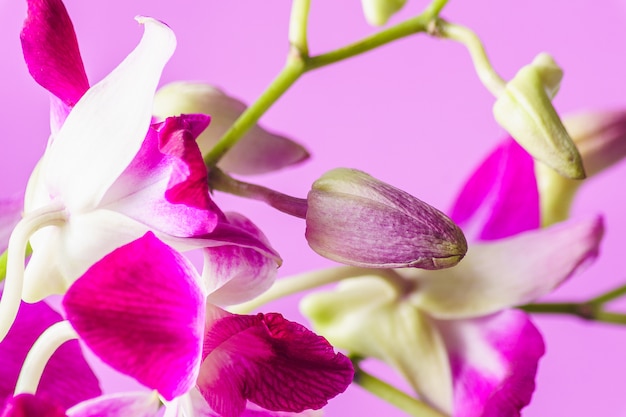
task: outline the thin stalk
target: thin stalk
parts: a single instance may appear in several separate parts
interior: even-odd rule
[[[418,417],[449,417],[421,401],[412,397],[393,386],[383,381],[364,371],[355,365],[355,369],[354,382],[362,388],[391,404],[411,416]]]
[[[299,52],[300,55],[306,57],[309,53],[307,37],[308,17],[310,6],[310,0],[293,0],[289,28],[289,41],[292,47],[296,48]]]
[[[247,314],[272,301],[294,294],[302,292],[347,279],[363,276],[378,276],[384,279],[400,292],[405,293],[407,288],[407,280],[401,277],[392,269],[385,269],[365,268],[349,266],[342,266],[316,271],[304,273],[281,279],[274,284],[269,290],[253,300],[229,308],[229,311],[240,314]]]

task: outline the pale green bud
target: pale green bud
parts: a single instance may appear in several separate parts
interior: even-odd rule
[[[401,9],[407,1],[405,0],[362,0],[362,5],[365,16],[368,23],[374,26],[381,26],[386,24],[390,17]]]
[[[539,54],[532,63],[520,69],[516,75],[506,86],[494,105],[493,112],[496,120],[514,139],[536,159],[546,164],[564,176],[574,179],[581,179],[585,177],[585,173],[580,154],[562,123],[552,104],[551,99],[558,90],[562,76],[562,71],[550,56],[546,54]]]

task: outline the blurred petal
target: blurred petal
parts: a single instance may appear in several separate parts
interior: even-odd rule
[[[280,314],[272,313],[264,315],[248,316],[232,315],[208,303],[207,310],[207,325],[203,353],[203,360],[197,384],[200,391],[213,410],[223,417],[238,417],[245,411],[246,399],[268,410],[299,412],[309,408],[316,409],[323,407],[327,401],[345,390],[352,380],[353,372],[350,360],[341,354],[336,353],[324,338],[316,335],[299,324],[285,320]]]
[[[78,341],[74,340],[65,343],[53,354],[45,369],[38,388],[37,393],[54,399],[64,409],[85,400],[98,396],[101,392],[97,378],[91,370],[83,357]],[[53,324],[62,320],[61,316],[50,308],[44,301],[32,304],[21,303],[17,318],[5,339],[0,344],[0,404],[12,395],[23,363],[30,349],[41,333]]]
[[[217,142],[247,107],[244,103],[226,94],[217,88],[205,83],[191,82],[174,82],[160,88],[155,97],[153,112],[156,117],[163,119],[173,115],[200,113],[211,115],[212,123],[199,137],[198,142],[203,154],[209,152]],[[289,139],[269,132],[258,125],[254,125],[228,153],[218,162],[218,167],[225,171],[243,175],[254,175],[278,170],[300,162],[308,158],[309,154],[304,147]]]
[[[454,417],[519,417],[521,409],[529,403],[535,387],[534,381],[539,360],[545,351],[542,336],[524,313],[517,310],[505,310],[494,315],[468,320],[440,321],[436,324],[440,329],[448,349],[454,381]]]
[[[28,0],[28,13],[20,36],[25,60],[31,75],[39,84],[59,99],[68,107],[73,107],[88,89],[89,85],[78,46],[72,22],[61,0]]]
[[[465,184],[453,206],[450,218],[463,229],[466,236],[471,240],[493,240],[511,236],[527,230],[539,228],[539,199],[534,170],[534,159],[512,139],[507,139],[488,156]]]
[[[207,302],[222,306],[238,304],[252,299],[269,289],[275,281],[278,264],[274,257],[269,257],[251,248],[231,245],[204,248],[204,266],[202,275],[208,295]],[[231,224],[236,225],[249,232],[267,245],[271,245],[263,233],[248,219],[237,213],[226,213],[228,220]]]
[[[412,267],[428,269],[438,269],[453,266],[462,259],[467,249],[467,244],[463,233],[445,214],[405,192],[380,181],[361,171],[339,168],[326,173],[314,183],[307,199],[308,205],[306,216],[306,237],[311,248],[324,257],[350,265],[366,267]]]
[[[4,252],[7,248],[9,238],[14,228],[21,219],[22,218],[23,204],[23,197],[18,197],[6,198],[0,199],[0,253]]]
[[[158,391],[167,401],[184,393],[194,384],[199,364],[203,324],[204,297],[196,282],[197,274],[190,263],[183,257],[161,242],[150,232],[145,236],[114,251],[95,264],[68,290],[63,302],[68,319],[86,345],[104,361],[115,369],[133,377],[143,384]]]
[[[207,171],[194,138],[208,125],[210,119],[206,116],[198,115],[188,115],[175,118],[169,118],[150,129],[138,153],[128,167],[109,189],[101,202],[101,206],[124,214],[160,232],[183,237],[194,236],[210,233],[224,216],[209,196]]]
[[[0,411],[0,417],[67,417],[62,406],[55,401],[54,397],[50,397],[46,395],[20,394],[15,397],[11,397]]]
[[[436,327],[432,325],[430,318],[409,302],[399,300],[398,295],[387,282],[375,277],[362,277],[342,281],[335,290],[319,292],[306,296],[300,304],[301,311],[313,324],[314,330],[325,336],[335,346],[360,356],[380,359],[400,372],[423,399],[445,412],[451,411],[452,401],[452,383],[449,363],[445,347]]]
[[[51,197],[60,196],[70,210],[83,210],[95,207],[107,190],[128,165],[138,151],[149,127],[151,116],[152,99],[162,70],[175,48],[175,38],[170,29],[155,20],[142,18],[145,25],[145,34],[136,49],[115,69],[103,80],[88,90],[75,106],[46,153],[41,175],[49,188]]]
[[[548,228],[531,231],[506,239],[491,243],[472,245],[465,260],[456,267],[443,271],[397,270],[402,276],[415,279],[419,289],[411,297],[414,304],[434,317],[444,319],[476,317],[530,302],[548,293],[597,257],[604,230],[602,217],[563,223]]]
[[[161,415],[161,403],[158,396],[153,392],[139,392],[135,393],[121,393],[99,397],[82,403],[68,410],[67,413],[68,417],[156,417]]]

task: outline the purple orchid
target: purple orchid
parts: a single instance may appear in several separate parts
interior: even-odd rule
[[[186,395],[196,386],[215,416],[236,417],[243,414],[248,400],[268,410],[292,412],[321,408],[331,398],[343,391],[352,381],[352,365],[345,356],[335,353],[327,341],[298,324],[286,320],[278,314],[248,316],[231,314],[211,303],[206,303],[200,277],[188,260],[150,233],[115,250],[96,263],[70,287],[62,302],[67,319],[85,345],[110,366],[136,379],[149,388],[156,390],[165,400],[170,401]]]
[[[140,44],[121,64],[99,83],[89,89],[70,19],[60,0],[31,0],[22,36],[25,59],[34,78],[52,93],[52,135],[46,152],[30,179],[25,200],[25,217],[16,227],[10,240],[5,294],[0,305],[0,336],[7,331],[17,310],[19,299],[37,301],[50,294],[64,293],[73,281],[104,255],[152,230],[169,243],[181,250],[234,244],[243,248],[239,256],[246,256],[251,251],[258,251],[263,255],[256,265],[269,272],[261,274],[249,291],[265,289],[275,279],[272,271],[280,261],[274,250],[254,233],[229,220],[210,199],[207,182],[207,172],[194,139],[208,126],[209,116],[185,115],[151,125],[152,100],[162,69],[175,49],[175,37],[168,27],[154,19],[140,18],[146,29]],[[34,251],[25,272],[22,266],[24,249],[29,240]]]
[[[401,372],[422,399],[443,412],[454,417],[518,417],[521,408],[528,404],[533,391],[537,362],[544,352],[543,338],[524,312],[509,309],[542,297],[596,257],[603,230],[601,217],[521,233],[511,237],[470,246],[465,259],[455,267],[434,271],[407,268],[395,269],[396,279],[404,281],[402,292],[373,272],[369,275],[342,281],[336,290],[314,294],[305,298],[301,305],[303,312],[314,322],[314,328],[336,346],[362,356],[381,359]]]

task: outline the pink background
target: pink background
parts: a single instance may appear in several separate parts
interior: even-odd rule
[[[326,170],[339,166],[358,168],[395,185],[445,210],[468,174],[504,133],[490,116],[493,99],[479,83],[466,52],[460,45],[417,35],[340,64],[305,75],[262,119],[264,125],[294,138],[307,146],[314,155],[310,162],[284,172],[251,179],[295,196],[305,196],[311,183]],[[288,1],[268,0],[88,1],[66,0],[75,25],[89,78],[93,83],[103,77],[134,47],[142,32],[132,18],[139,13],[166,21],[178,35],[179,47],[163,74],[163,83],[180,79],[208,81],[249,102],[259,95],[282,66],[287,50]],[[587,109],[613,108],[626,105],[626,88],[622,77],[626,70],[626,2],[620,0],[589,1],[585,0],[477,0],[469,2],[451,1],[443,15],[448,19],[474,28],[486,43],[488,54],[500,75],[508,78],[541,51],[551,52],[566,73],[555,105],[562,114]],[[548,352],[541,362],[534,401],[525,411],[524,416],[626,416],[623,394],[626,382],[626,328],[585,322],[575,318],[554,316],[535,318],[547,341]],[[0,98],[0,197],[22,191],[31,170],[42,153],[48,133],[48,103],[46,93],[30,79],[22,60],[18,36],[25,13],[25,1],[0,0],[0,45],[1,57]],[[624,189],[625,163],[588,181],[578,196],[573,212],[576,217],[603,211],[608,227],[601,257],[587,272],[560,288],[550,299],[573,300],[594,295],[626,281],[623,263],[626,199]],[[333,265],[311,252],[303,238],[304,223],[286,217],[261,204],[218,194],[215,198],[223,208],[242,211],[262,227],[285,260],[280,276]],[[310,43],[313,54],[324,52],[374,32],[363,20],[358,0],[314,1],[310,17]],[[398,411],[354,386],[344,395],[330,402],[327,416],[402,416]],[[295,297],[271,306],[292,319],[299,319]],[[425,5],[425,0],[409,0],[405,11],[392,21],[414,15]],[[106,372],[105,388],[119,391],[128,383]],[[382,376],[393,379],[393,372],[386,371]]]

